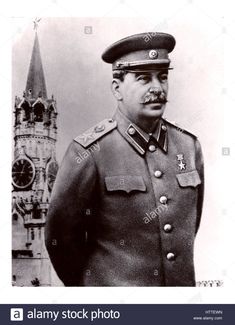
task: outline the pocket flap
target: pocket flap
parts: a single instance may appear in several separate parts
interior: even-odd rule
[[[106,187],[108,191],[124,191],[128,193],[132,191],[138,191],[145,192],[146,190],[146,186],[145,184],[142,176],[128,176],[124,175],[126,176],[115,176],[105,177],[105,181]]]
[[[194,187],[199,186],[197,185],[201,184],[201,180],[197,170],[193,170],[193,171],[185,173],[179,174],[176,175],[178,182],[181,187],[190,187],[188,186]]]

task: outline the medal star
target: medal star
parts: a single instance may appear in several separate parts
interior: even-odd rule
[[[86,144],[88,140],[93,140],[94,138],[93,133],[83,133],[80,137],[79,135],[79,139],[81,139],[82,140],[84,144]]]
[[[181,161],[180,162],[178,165],[180,169],[181,170],[185,170],[186,168],[186,164]]]

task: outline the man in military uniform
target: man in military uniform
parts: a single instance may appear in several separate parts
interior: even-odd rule
[[[167,80],[170,63],[168,55],[175,47],[175,40],[173,36],[163,33],[142,33],[125,38],[108,47],[101,57],[106,62],[112,64],[113,74],[112,89],[118,103],[118,108],[113,118],[105,120],[75,138],[68,148],[62,163],[54,186],[46,228],[46,243],[51,260],[58,275],[66,286],[195,286],[193,254],[195,236],[198,230],[201,216],[203,196],[203,161],[199,142],[194,135],[175,126],[162,118],[167,100],[168,84]]]

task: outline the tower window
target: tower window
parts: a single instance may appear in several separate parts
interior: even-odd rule
[[[37,198],[35,198],[32,203],[33,203],[32,206],[33,204],[32,210],[32,214],[34,219],[40,219],[41,215],[40,205]]]
[[[13,221],[17,221],[18,220],[18,216],[15,212],[13,215]]]
[[[31,108],[26,100],[21,106],[22,110],[23,108],[24,113],[23,117],[23,121],[29,121],[30,119]]]
[[[46,111],[45,118],[45,124],[49,126],[50,124],[51,126],[52,115],[54,111],[54,109],[52,105],[50,105]]]
[[[34,230],[35,229],[31,228],[31,240],[34,240],[35,238]]]
[[[34,121],[37,122],[41,122],[43,121],[44,105],[41,103],[37,103],[34,107]]]

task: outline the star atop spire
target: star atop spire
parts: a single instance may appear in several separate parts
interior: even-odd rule
[[[35,18],[34,22],[33,20],[34,26],[34,30],[37,32],[38,25],[41,20],[41,18]]]
[[[30,96],[35,99],[39,97],[39,96],[45,99],[47,99],[47,95],[45,79],[43,69],[40,51],[38,38],[37,33],[38,23],[41,19],[36,18],[34,22],[34,28],[36,32],[35,34],[35,38],[32,53],[29,69],[28,74],[26,86],[26,96]]]

